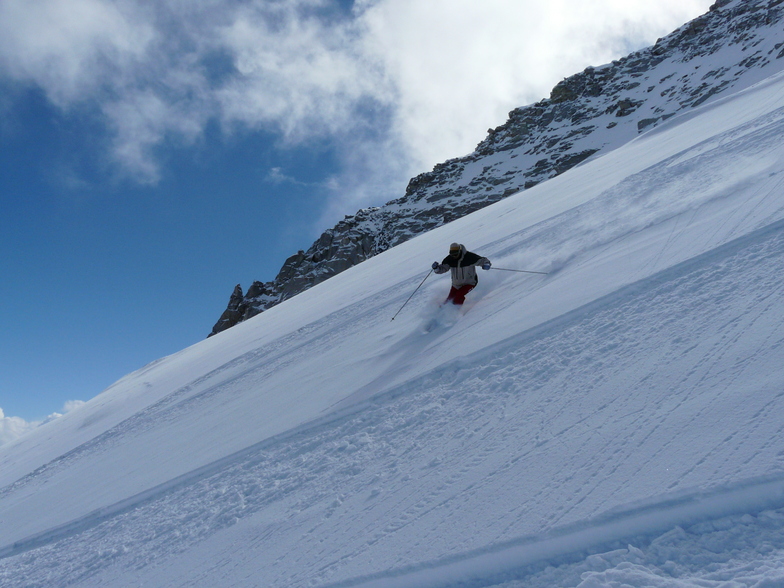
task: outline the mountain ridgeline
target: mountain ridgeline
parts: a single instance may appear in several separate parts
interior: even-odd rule
[[[781,25],[784,14],[784,0],[718,0],[707,12],[649,47],[600,67],[591,67],[556,84],[548,99],[511,111],[506,123],[490,131],[472,154],[436,165],[433,170],[411,179],[403,196],[380,207],[364,208],[325,231],[311,247],[288,258],[274,280],[264,283],[255,281],[245,293],[237,284],[228,304],[209,336],[229,328],[389,248],[558,175],[591,158],[618,147],[673,116],[700,105],[729,89],[740,90],[770,75],[768,65],[784,57],[784,32]]]

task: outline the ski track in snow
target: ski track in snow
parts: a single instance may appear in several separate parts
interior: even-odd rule
[[[369,401],[361,411],[309,428],[245,454],[204,477],[149,497],[135,507],[88,528],[75,524],[61,540],[0,561],[0,582],[3,586],[110,585],[122,578],[181,578],[176,585],[199,586],[223,564],[227,585],[312,586],[361,577],[367,560],[378,569],[405,569],[410,562],[437,561],[441,553],[469,553],[599,518],[610,506],[705,485],[718,494],[729,480],[769,475],[767,464],[784,459],[779,440],[784,426],[784,391],[772,388],[768,394],[736,395],[736,378],[781,381],[784,295],[780,270],[784,261],[784,229],[779,223],[631,286],[493,348],[448,364]],[[659,553],[681,530],[652,541],[650,537],[638,542],[646,553],[624,550],[564,567],[585,574],[584,587],[622,577],[672,571]],[[177,570],[177,553],[189,548],[209,550],[226,543],[226,532],[236,541],[251,541],[265,561],[262,578],[231,577],[246,568],[213,552],[205,569]],[[758,531],[782,528],[780,511],[753,519]],[[567,464],[548,459],[552,448],[571,457]],[[770,558],[781,558],[782,540],[770,542]],[[700,439],[701,455],[688,455],[694,435]],[[556,571],[525,571],[542,581]],[[736,287],[739,279],[754,285],[753,294]],[[732,429],[722,426],[722,416],[733,412]],[[463,520],[468,505],[479,512]],[[366,522],[362,526],[347,524],[347,518]],[[481,504],[494,505],[483,515]]]
[[[78,427],[87,430],[106,418],[117,419],[99,435],[80,437],[63,455],[26,450],[40,460],[30,472],[6,453],[3,462],[24,472],[2,488],[0,586],[165,586],[330,586],[632,586],[768,587],[784,585],[784,330],[784,206],[780,205],[784,178],[784,84],[778,75],[737,97],[729,97],[663,124],[623,149],[590,163],[593,176],[575,170],[439,230],[461,232],[499,265],[550,271],[550,275],[524,278],[486,271],[456,321],[439,315],[428,330],[434,307],[444,297],[446,282],[430,281],[393,327],[388,319],[423,278],[411,273],[412,249],[435,237],[425,236],[366,262],[291,301],[252,321],[183,354],[187,361],[167,370],[167,360],[132,375],[123,386],[151,386],[149,396],[121,386]],[[118,462],[141,470],[102,485],[99,498],[79,500],[95,473]],[[319,293],[342,305],[329,314],[302,310]],[[352,275],[375,278],[382,284],[352,292]],[[112,405],[124,392],[138,404],[129,409]],[[62,499],[39,523],[30,513]],[[214,412],[231,425],[204,429]],[[143,456],[169,461],[146,470]],[[300,321],[292,332],[281,330],[282,319]],[[253,333],[254,324],[270,326],[271,336]],[[329,381],[352,388],[324,391]],[[531,318],[531,308],[552,314]],[[379,276],[398,275],[384,286]],[[60,427],[79,417],[67,414]]]

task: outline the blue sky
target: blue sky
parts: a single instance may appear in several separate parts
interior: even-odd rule
[[[490,0],[480,3],[457,0],[356,0],[212,0],[191,6],[171,0],[151,4],[135,0],[5,0],[0,6],[0,276],[0,421],[23,430],[75,400],[87,400],[127,373],[204,338],[225,307],[234,285],[273,279],[286,257],[303,248],[345,214],[401,196],[409,178],[446,159],[467,153],[515,107],[541,99],[563,77],[649,44],[707,9],[710,1],[568,1]]]
[[[100,158],[89,148],[89,137],[46,105],[39,92],[32,91],[23,104],[17,105],[14,115],[25,122],[25,132],[3,135],[0,163],[3,214],[0,218],[0,235],[4,334],[0,339],[2,362],[2,407],[6,413],[39,419],[60,408],[65,400],[89,398],[128,371],[204,338],[224,307],[234,284],[273,277],[288,254],[309,245],[320,210],[311,200],[326,170],[334,168],[329,149],[275,150],[273,138],[259,132],[225,140],[208,130],[200,149],[169,148],[159,182],[149,186],[102,176]],[[77,159],[82,184],[65,186],[56,167]],[[280,179],[285,169],[298,169],[300,184]]]

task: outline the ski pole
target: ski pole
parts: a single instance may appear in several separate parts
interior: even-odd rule
[[[427,278],[432,274],[433,270],[431,269],[419,285],[409,297],[406,301],[392,318],[391,320],[394,321],[395,317],[398,315],[411,299],[414,295],[424,283]]]
[[[522,273],[528,273],[537,274],[548,275],[548,272],[533,271],[523,270],[511,269],[494,267],[494,266],[490,268],[493,269],[502,271],[506,271]]]

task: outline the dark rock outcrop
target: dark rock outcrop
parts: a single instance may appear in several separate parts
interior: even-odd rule
[[[433,170],[411,179],[403,196],[380,207],[367,208],[349,216],[327,231],[308,249],[287,259],[275,280],[265,283],[255,282],[243,297],[241,287],[234,288],[228,307],[213,328],[211,335],[253,316],[395,245],[540,183],[619,146],[681,112],[700,105],[730,89],[739,90],[779,71],[784,64],[783,0],[719,0],[704,14],[649,47],[600,67],[590,67],[554,86],[549,99],[511,111],[505,124],[491,130],[471,154],[436,165]]]

